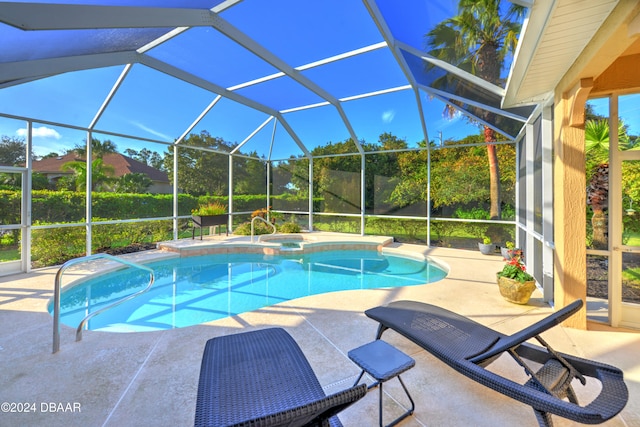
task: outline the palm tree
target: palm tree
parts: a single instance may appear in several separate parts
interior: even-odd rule
[[[92,191],[98,190],[108,184],[113,180],[114,170],[113,166],[104,164],[102,158],[96,158],[91,162],[92,172]],[[63,164],[61,168],[64,171],[73,171],[75,178],[76,191],[83,192],[86,188],[87,166],[85,161],[71,161]]]
[[[605,117],[598,119],[593,119],[585,121],[585,150],[587,157],[587,177],[590,171],[597,167],[598,164],[608,162],[610,139],[609,122]],[[636,146],[632,145],[631,140],[627,132],[627,126],[619,119],[618,126],[618,145],[619,149],[624,151],[629,150],[635,150],[640,149],[640,146]]]
[[[500,74],[506,56],[514,51],[517,43],[517,37],[521,29],[520,18],[524,11],[524,7],[512,4],[502,14],[501,0],[458,0],[458,15],[440,22],[426,36],[427,47],[432,56],[444,60],[489,82],[498,85],[501,80]],[[491,200],[490,215],[491,219],[501,218],[500,205],[500,174],[496,149],[496,135],[493,129],[484,125],[484,138],[487,148],[490,176],[490,196]],[[446,105],[445,114],[452,118],[456,111],[452,105]],[[486,111],[481,119],[489,123],[494,115]]]
[[[109,140],[106,140],[103,142],[95,138],[92,138],[92,157],[95,158],[97,157],[102,158],[105,154],[116,153],[117,149],[116,144]],[[83,146],[77,145],[72,150],[80,156],[85,156],[86,152],[86,145]]]
[[[121,193],[146,193],[151,185],[153,184],[152,180],[144,173],[129,173],[122,175],[118,180],[114,180],[113,191]]]
[[[586,191],[587,205],[591,206],[593,213],[591,220],[593,235],[593,248],[598,249],[606,249],[608,245],[607,233],[608,219],[605,212],[608,206],[609,178],[609,166],[608,162],[610,142],[610,134],[609,123],[606,118],[586,120],[585,125],[586,175],[590,177]],[[620,120],[618,124],[618,139],[619,149],[624,150],[638,149],[639,147],[632,147],[624,123]]]

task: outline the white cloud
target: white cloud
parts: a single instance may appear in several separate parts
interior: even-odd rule
[[[394,120],[395,114],[396,114],[394,110],[388,110],[384,112],[383,111],[382,118],[383,122],[388,123],[389,123]]]
[[[32,131],[33,138],[51,138],[59,140],[63,137],[54,129],[43,126],[39,127],[34,127]],[[27,137],[27,128],[21,128],[16,131],[17,135],[21,137]]]
[[[132,121],[131,122],[132,124],[141,129],[157,137],[159,137],[168,141],[173,141],[172,137],[162,133],[154,130],[138,122]]]

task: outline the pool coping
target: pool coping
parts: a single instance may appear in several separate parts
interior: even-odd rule
[[[173,241],[159,242],[157,246],[159,250],[177,253],[181,256],[191,256],[215,254],[228,254],[251,253],[269,255],[281,255],[295,253],[304,254],[328,250],[376,250],[380,252],[385,247],[394,242],[393,237],[383,236],[356,236],[348,234],[316,232],[309,233],[275,234],[257,236],[257,240],[252,242],[250,237],[246,236],[232,237],[223,240],[215,239],[207,239],[200,241],[194,241],[194,239],[185,239]],[[300,249],[284,248],[281,242],[269,242],[274,239],[283,240],[291,240],[300,244]]]
[[[415,251],[416,256],[432,257],[451,265],[451,272],[444,280],[427,285],[391,289],[351,290],[307,297],[230,318],[173,330],[133,333],[86,331],[80,344],[74,342],[75,329],[63,326],[61,348],[55,355],[51,355],[51,317],[45,310],[46,301],[51,297],[53,279],[58,267],[51,267],[0,279],[1,303],[0,360],[6,368],[0,372],[0,387],[5,400],[17,402],[56,402],[79,402],[83,411],[72,413],[5,413],[0,417],[6,426],[41,425],[60,427],[80,425],[137,426],[143,418],[162,426],[192,425],[202,351],[208,338],[274,326],[283,327],[294,337],[311,363],[326,393],[338,391],[353,384],[360,371],[346,356],[349,350],[369,342],[375,337],[377,325],[363,314],[366,309],[396,300],[418,300],[427,301],[462,314],[505,333],[512,333],[552,312],[538,289],[527,306],[507,303],[496,290],[495,274],[503,265],[502,257],[481,255],[478,251],[467,251],[394,242],[383,250]],[[512,400],[460,377],[409,341],[388,331],[385,339],[417,361],[416,366],[403,377],[418,404],[408,425],[486,425],[535,425],[535,419],[529,407],[513,404]],[[590,324],[589,332],[558,327],[544,337],[563,351],[611,364],[624,370],[630,392],[629,402],[621,414],[607,422],[608,426],[627,426],[640,421],[640,373],[633,355],[640,351],[640,333]],[[378,393],[371,393],[339,415],[344,426],[377,425]],[[385,413],[400,413],[403,393],[398,383],[391,382],[384,392],[393,398],[385,400]],[[157,250],[121,255],[135,261],[180,255]],[[522,369],[498,360],[495,368],[521,373]],[[568,426],[565,420],[554,419],[559,426]],[[70,270],[69,279],[79,276]]]

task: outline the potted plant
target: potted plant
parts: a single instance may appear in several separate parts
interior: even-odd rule
[[[253,211],[251,215],[251,218],[258,216],[266,220],[269,220],[274,225],[278,219],[283,219],[283,213],[273,211],[271,206],[266,207],[268,208],[263,208]]]
[[[491,254],[494,251],[495,247],[492,243],[490,238],[487,236],[483,236],[483,240],[482,242],[478,242],[478,246],[481,253],[485,255]]]
[[[513,251],[517,248],[515,248],[515,244],[511,241],[506,241],[504,247],[501,247],[501,253],[504,259],[508,260],[511,259]]]
[[[212,202],[207,204],[199,206],[197,209],[191,211],[193,224],[192,237],[193,239],[195,236],[195,228],[201,228],[200,237],[202,239],[202,227],[222,226],[220,225],[228,226],[228,217],[227,206],[218,202]],[[228,236],[228,229],[227,234]]]
[[[507,301],[518,304],[526,304],[536,287],[535,281],[534,277],[527,272],[524,263],[524,257],[521,249],[513,249],[511,252],[511,258],[505,260],[505,264],[501,272],[497,272],[497,280],[501,294]]]

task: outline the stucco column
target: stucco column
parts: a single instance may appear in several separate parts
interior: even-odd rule
[[[554,236],[555,249],[554,270],[554,301],[556,309],[564,307],[576,299],[581,299],[586,302],[586,188],[585,165],[584,114],[585,101],[593,84],[592,79],[582,79],[576,87],[556,97],[554,116]],[[579,312],[565,321],[565,326],[586,330],[586,303]]]

